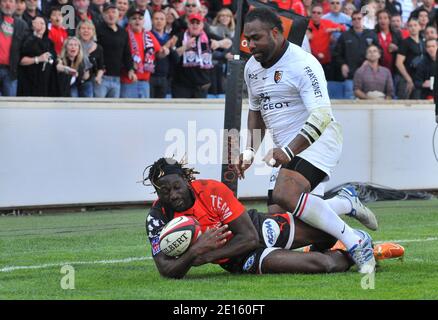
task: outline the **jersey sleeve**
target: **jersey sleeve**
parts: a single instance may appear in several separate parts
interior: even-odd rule
[[[152,208],[149,213],[146,219],[146,232],[151,245],[152,252],[152,256],[157,255],[160,251],[159,240],[160,234],[162,230],[166,224],[164,218],[158,209]]]
[[[211,203],[213,209],[220,218],[221,221],[224,225],[238,218],[245,212],[245,208],[243,204],[236,198],[231,190],[224,184],[220,182],[216,182],[212,185],[211,196]]]
[[[302,101],[304,105],[310,113],[314,109],[324,107],[330,107],[331,105],[328,93],[327,87],[327,83],[324,72],[322,66],[318,63],[304,63],[301,68],[302,68],[298,82],[298,87]]]
[[[248,95],[249,109],[255,111],[260,111],[261,108],[260,103],[260,99],[255,95],[254,95],[252,90],[251,89],[251,81],[255,80],[253,75],[251,75],[251,72],[249,67],[251,59],[250,61],[249,59],[245,66],[244,73],[244,78],[247,88]]]

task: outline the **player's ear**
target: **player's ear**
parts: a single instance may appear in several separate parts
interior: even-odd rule
[[[271,29],[271,34],[274,39],[276,39],[278,36],[280,32],[278,28],[277,27],[273,27],[275,28]]]

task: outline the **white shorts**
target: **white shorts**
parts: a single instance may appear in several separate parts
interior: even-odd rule
[[[323,196],[324,194],[326,181],[328,181],[331,176],[334,169],[338,164],[342,151],[343,138],[341,125],[337,122],[333,121],[329,125],[318,140],[317,140],[310,146],[302,152],[296,155],[304,159],[328,175],[312,192],[312,194]],[[281,167],[272,168],[272,172],[270,177],[269,190],[273,190]]]
[[[324,181],[329,180],[334,169],[339,162],[341,155],[343,142],[342,127],[338,122],[332,121],[322,134],[318,140],[317,140],[310,146],[302,152],[296,155],[304,159],[328,175]]]

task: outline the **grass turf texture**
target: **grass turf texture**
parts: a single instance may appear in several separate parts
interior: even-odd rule
[[[231,275],[214,264],[191,269],[184,280],[161,279],[152,260],[143,258],[151,255],[150,247],[145,235],[144,226],[146,210],[120,210],[85,213],[55,214],[38,216],[0,217],[0,269],[12,266],[32,266],[50,264],[57,265],[36,269],[20,269],[9,271],[0,270],[0,299],[206,299],[402,299],[438,299],[438,242],[437,238],[438,222],[438,200],[424,201],[380,202],[369,205],[379,218],[380,231],[370,233],[375,241],[432,239],[424,241],[400,242],[406,248],[405,261],[395,260],[381,262],[375,278],[375,290],[365,290],[361,288],[361,275],[357,273],[355,268],[346,273],[322,275]],[[61,290],[60,283],[62,276],[60,262],[87,262],[83,264],[72,264],[75,269],[75,290]],[[87,263],[93,261],[125,259],[140,258],[145,260],[104,264]],[[264,203],[248,203],[247,208],[255,207],[264,212]],[[345,218],[354,228],[359,226],[353,219]]]

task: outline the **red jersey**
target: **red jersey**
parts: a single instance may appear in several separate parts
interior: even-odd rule
[[[54,48],[58,56],[61,54],[63,44],[66,39],[67,39],[68,35],[66,30],[62,26],[58,27],[51,24],[48,34],[49,39],[53,42],[54,46]]]
[[[221,226],[229,223],[241,216],[245,212],[245,208],[226,185],[216,180],[201,180],[192,181],[191,186],[195,199],[194,206],[183,212],[178,212],[164,208],[161,204],[159,199],[154,203],[147,218],[147,233],[152,246],[152,253],[154,256],[160,252],[159,245],[159,237],[162,229],[169,221],[177,217],[184,216],[191,216],[198,220],[200,224],[202,232],[205,232],[207,229]],[[230,234],[228,240],[232,238]]]
[[[4,16],[4,18],[3,22],[0,26],[0,65],[9,65],[10,63],[10,50],[12,43],[13,31],[14,17]]]
[[[339,28],[342,32],[346,31],[345,25],[336,23],[326,19],[321,19],[319,24],[320,25],[316,26],[311,19],[308,27],[312,32],[312,37],[310,41],[310,45],[312,53],[320,62],[322,64],[327,64],[331,62],[330,45],[331,35],[332,33],[327,32],[327,29],[335,28]],[[317,55],[321,53],[324,55],[322,59]]]

